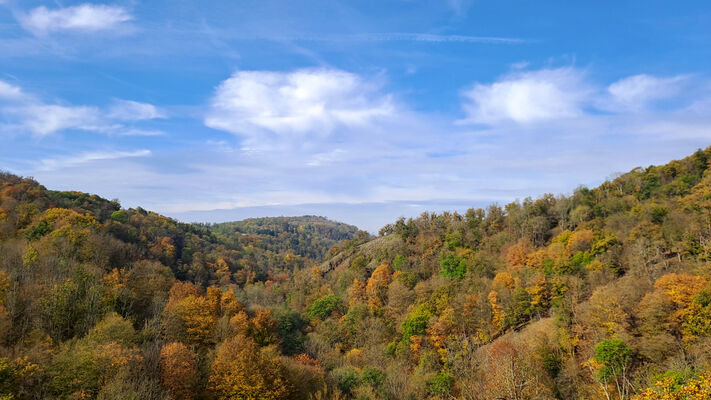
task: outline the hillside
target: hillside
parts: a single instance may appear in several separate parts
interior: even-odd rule
[[[214,224],[209,226],[210,230],[227,236],[237,234],[245,241],[249,241],[253,246],[276,252],[284,253],[291,251],[302,256],[317,260],[321,260],[332,246],[340,241],[352,239],[358,230],[358,227],[328,220],[324,217],[312,216],[294,217],[253,218],[240,221]]]
[[[709,398],[711,379],[711,147],[665,165],[635,169],[593,189],[579,188],[570,196],[548,196],[459,213],[426,214],[385,226],[378,237],[316,217],[256,219],[208,226],[183,224],[142,209],[123,210],[118,203],[81,193],[49,191],[33,180],[2,174],[0,182],[0,398],[199,399],[669,399]]]

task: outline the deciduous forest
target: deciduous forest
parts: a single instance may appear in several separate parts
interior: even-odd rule
[[[0,173],[0,399],[509,399],[711,399],[711,147],[665,165],[634,169],[594,188],[579,187],[570,195],[548,195],[461,213],[425,213],[414,219],[399,219],[375,235],[318,217],[264,218],[221,224],[185,224],[140,208],[124,210],[119,203],[90,194],[48,190],[33,179]]]

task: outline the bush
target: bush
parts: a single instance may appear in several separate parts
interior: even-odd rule
[[[425,333],[429,319],[433,316],[428,305],[422,304],[414,309],[404,320],[401,325],[403,332],[403,341],[409,342],[411,336],[421,335]]]
[[[334,369],[333,373],[337,383],[338,388],[345,393],[349,393],[353,390],[360,385],[360,377],[356,369],[352,367],[346,367],[342,368]]]
[[[465,275],[467,270],[466,259],[457,256],[453,254],[448,254],[440,257],[440,275],[450,278],[461,278]]]
[[[364,367],[361,375],[361,379],[362,383],[370,386],[375,388],[379,388],[383,383],[385,379],[385,373],[378,368],[370,367]]]
[[[428,388],[433,395],[438,396],[444,396],[448,394],[452,391],[455,382],[454,378],[451,374],[441,371],[435,375],[427,381]]]
[[[123,210],[119,210],[114,212],[111,214],[111,220],[114,221],[122,223],[126,223],[128,221],[128,217],[125,211]]]
[[[323,319],[330,315],[331,313],[339,308],[341,304],[340,298],[333,294],[329,294],[317,300],[313,303],[309,309],[308,316],[311,318],[317,317]]]

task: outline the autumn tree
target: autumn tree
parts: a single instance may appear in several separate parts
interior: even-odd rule
[[[368,299],[368,304],[373,308],[378,308],[383,306],[387,300],[387,290],[392,278],[392,273],[389,266],[385,264],[380,264],[373,272],[366,285],[366,292]]]
[[[196,356],[193,352],[180,342],[173,342],[163,346],[160,352],[160,363],[162,374],[162,383],[175,398],[190,400],[196,398],[196,394],[199,375]]]
[[[211,368],[210,384],[212,389],[220,399],[254,399],[275,400],[288,399],[293,390],[293,388],[286,375],[286,371],[279,359],[265,351],[260,350],[252,340],[243,336],[236,336],[218,345],[215,360]]]

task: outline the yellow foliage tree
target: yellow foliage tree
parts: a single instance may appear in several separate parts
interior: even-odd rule
[[[671,377],[667,377],[655,383],[652,388],[648,388],[638,395],[632,398],[632,400],[686,400],[707,399],[711,399],[711,375],[704,375],[697,379],[692,379],[679,387],[677,387],[676,383]]]
[[[373,308],[377,308],[382,306],[386,303],[387,297],[387,290],[391,281],[392,273],[389,266],[385,264],[382,264],[376,268],[372,274],[366,286],[366,292],[368,300],[368,304]]]
[[[493,282],[494,286],[501,289],[505,288],[508,289],[513,289],[517,283],[515,279],[509,272],[504,271],[499,273],[494,277]]]
[[[492,289],[488,296],[488,299],[491,306],[492,318],[492,325],[500,329],[503,325],[506,315],[504,310],[498,302],[498,292]]]
[[[704,277],[687,274],[681,274],[671,273],[660,277],[655,283],[655,288],[662,290],[670,299],[680,307],[687,307],[699,293],[708,283]]]
[[[275,400],[288,399],[293,388],[285,374],[285,370],[279,359],[263,352],[248,338],[240,335],[223,342],[217,349],[215,360],[212,366],[209,382],[212,389],[219,399],[248,400]]]
[[[218,319],[217,310],[219,303],[219,296],[213,292],[208,292],[208,297],[198,295],[194,285],[176,282],[170,291],[170,298],[163,313],[166,331],[173,339],[192,345],[206,345],[213,342],[213,332]]]

